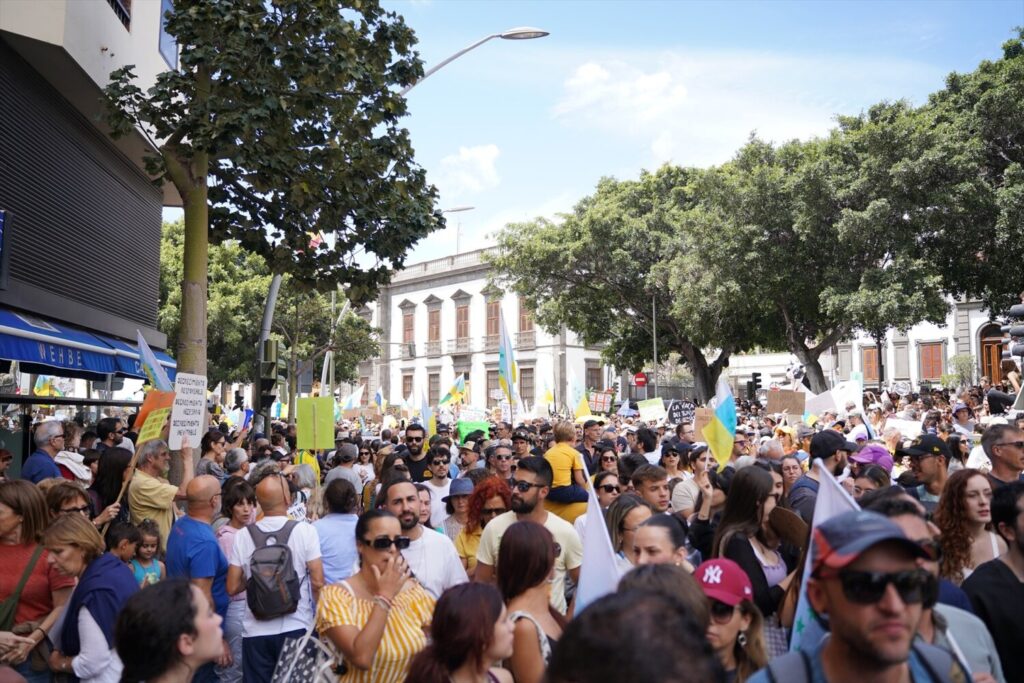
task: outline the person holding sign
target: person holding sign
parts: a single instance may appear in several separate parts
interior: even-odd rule
[[[136,455],[136,466],[128,492],[128,503],[131,515],[131,522],[137,525],[145,519],[151,519],[156,522],[160,530],[161,551],[166,550],[166,541],[174,521],[174,501],[185,499],[188,485],[193,478],[192,449],[187,440],[183,438],[181,450],[177,452],[177,457],[181,461],[183,474],[181,483],[178,487],[168,483],[166,479],[172,455],[165,441],[157,439],[147,441],[141,445]]]

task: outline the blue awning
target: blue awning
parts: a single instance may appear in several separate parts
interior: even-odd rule
[[[89,332],[26,313],[0,308],[0,359],[19,362],[25,371],[37,374],[46,374],[104,382],[110,375],[146,379],[138,363],[138,353],[136,345],[99,334]],[[159,362],[167,368],[169,377],[173,380],[175,373],[175,361],[165,354],[154,352]]]

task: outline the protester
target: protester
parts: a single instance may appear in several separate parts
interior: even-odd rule
[[[857,448],[845,440],[842,434],[832,429],[826,429],[812,436],[810,444],[810,468],[791,486],[789,494],[789,507],[800,515],[806,523],[811,524],[819,485],[818,474],[815,468],[815,462],[821,460],[825,470],[835,476],[839,476],[845,468],[848,454]]]
[[[639,590],[663,593],[681,601],[686,608],[686,612],[693,617],[702,630],[706,631],[710,622],[707,599],[692,573],[676,564],[647,564],[635,567],[622,576],[617,589],[619,593]]]
[[[133,455],[130,451],[120,448],[108,448],[100,458],[96,474],[88,492],[92,509],[91,513],[94,518],[104,516],[113,521],[130,521],[130,511],[127,501],[118,498],[126,482],[130,480],[133,472],[129,467]]]
[[[493,586],[477,583],[466,583],[447,589],[435,606],[432,620],[430,644],[412,659],[405,683],[462,683],[466,681],[486,681],[490,683],[514,683],[511,673],[497,665],[513,655],[513,625],[500,594]]]
[[[425,628],[431,621],[436,601],[411,574],[410,568],[400,552],[411,543],[395,516],[385,510],[371,510],[360,516],[355,528],[360,567],[350,578],[323,588],[317,611],[317,628],[343,655],[348,670],[340,678],[341,683],[399,683],[405,679],[411,659],[426,646]]]
[[[516,683],[540,683],[554,648],[565,626],[565,619],[552,605],[548,594],[549,580],[561,550],[548,529],[532,521],[520,521],[509,526],[501,540],[497,570],[497,584],[509,609],[509,618],[514,624],[514,651],[509,661],[509,666]]]
[[[897,450],[897,454],[909,456],[911,468],[919,485],[907,488],[908,493],[922,503],[928,512],[934,512],[939,504],[940,497],[947,484],[949,476],[949,464],[952,458],[948,445],[938,436],[926,434],[917,438],[909,448]]]
[[[182,483],[177,486],[167,483],[165,477],[169,469],[171,454],[166,442],[154,439],[146,442],[140,446],[135,470],[128,491],[127,499],[131,514],[131,522],[137,525],[145,519],[151,519],[156,522],[160,530],[161,542],[161,551],[165,549],[168,536],[174,521],[174,501],[187,499],[187,488],[193,477],[193,468],[188,464],[192,462],[192,449],[183,437],[181,450],[177,452],[183,468]]]
[[[123,665],[121,683],[187,683],[191,681],[193,672],[222,655],[221,619],[202,591],[183,579],[172,579],[146,587],[128,599],[118,617],[114,632],[114,642]]]
[[[685,522],[676,515],[654,515],[645,521],[637,528],[634,538],[634,552],[637,566],[666,563],[682,567],[689,572],[693,571],[694,565],[688,561],[689,548],[687,544],[688,530]]]
[[[601,419],[589,419],[584,422],[582,428],[582,438],[575,448],[581,455],[585,462],[588,471],[592,473],[597,471],[598,467],[596,446],[601,437],[602,430],[605,424]],[[574,424],[562,422],[555,425],[553,429],[556,443],[559,443],[558,424],[567,424],[572,430],[572,435],[570,440],[564,426],[561,438],[571,446],[576,439]],[[561,478],[556,474],[556,481]]]
[[[586,477],[582,460],[585,456],[595,465],[592,454],[592,447],[582,446],[583,451],[574,448],[575,436],[575,429],[572,423],[566,421],[557,423],[553,428],[555,443],[544,455],[552,470],[552,483],[546,499],[559,503],[572,503],[587,502],[589,494],[586,489]],[[585,424],[591,424],[591,430],[599,429],[597,421],[590,420]]]
[[[597,465],[596,472],[592,471],[592,477],[598,473],[607,471],[618,475],[619,471],[619,458],[615,444],[610,442],[603,441],[596,444],[597,460]]]
[[[1024,470],[1024,432],[1012,425],[1006,424],[995,424],[986,429],[981,439],[981,444],[985,454],[991,462],[991,470],[987,475],[993,491],[1010,482],[1021,481]]]
[[[670,444],[662,447],[662,454],[658,464],[666,471],[669,481],[676,479],[685,480],[693,475],[685,469],[685,462],[683,458],[690,448],[677,444]]]
[[[49,521],[45,497],[37,487],[24,480],[0,481],[0,545],[3,549],[4,571],[0,571],[0,597],[16,600],[13,617],[8,617],[8,623],[0,623],[0,631],[9,631],[28,639],[28,643],[22,642],[13,646],[3,657],[3,662],[10,665],[30,683],[44,683],[50,680],[49,672],[33,669],[30,654],[49,635],[72,591],[75,581],[74,577],[61,574],[49,560],[49,553],[41,542],[44,531]],[[17,584],[27,575],[28,579],[15,599]]]
[[[992,513],[991,509],[992,489],[988,479],[978,470],[966,469],[957,472],[950,476],[935,511],[934,520],[941,532],[943,555],[941,566],[941,575],[958,585],[971,574],[977,566],[1006,552],[1006,542],[992,530]]]
[[[511,490],[506,482],[496,477],[487,477],[474,488],[467,501],[467,520],[455,540],[455,547],[469,578],[474,580],[477,561],[476,559],[483,528],[496,517],[507,512],[511,503]]]
[[[606,523],[608,527],[612,548],[616,555],[616,560],[620,573],[625,573],[638,564],[635,543],[636,533],[641,524],[653,515],[652,507],[637,495],[630,492],[619,496],[609,507],[606,513]]]
[[[64,437],[62,424],[56,420],[48,420],[37,425],[33,435],[33,439],[36,449],[22,464],[21,477],[31,483],[36,484],[45,479],[62,477],[61,472],[55,461],[55,456],[64,448]]]
[[[599,508],[603,513],[621,493],[621,489],[617,473],[606,471],[601,471],[594,477],[593,482],[594,489],[597,496]],[[575,519],[573,525],[582,542],[584,537],[588,514],[584,513]]]
[[[312,524],[319,537],[325,584],[336,584],[349,577],[357,567],[358,554],[355,535],[355,526],[358,519],[358,495],[352,484],[346,479],[336,479],[326,486],[323,496],[327,514]]]
[[[447,488],[448,492],[442,500],[442,509],[445,513],[442,528],[446,536],[454,542],[458,537],[469,520],[469,499],[474,490],[473,481],[463,476],[452,481]]]
[[[707,446],[701,445],[693,448],[688,455],[688,461],[693,477],[680,482],[671,493],[671,509],[685,518],[689,518],[695,511],[697,498],[700,493],[699,480],[705,472],[713,471],[718,465]]]
[[[753,590],[748,576],[739,565],[727,558],[708,560],[696,568],[695,576],[709,602],[710,623],[707,630],[707,637],[729,679],[738,683],[743,683],[768,662],[762,631],[763,618],[753,599]]]
[[[74,675],[78,680],[93,683],[115,683],[120,680],[122,665],[113,646],[113,632],[117,615],[126,600],[139,589],[131,571],[120,558],[104,551],[104,543],[97,529],[83,515],[65,515],[54,521],[44,533],[44,542],[50,554],[48,560],[62,575],[77,579],[77,584],[63,612],[59,649],[52,650],[48,662],[52,671]]]
[[[227,437],[218,430],[208,430],[202,437],[200,443],[201,456],[195,467],[195,476],[206,475],[214,476],[222,484],[228,476],[224,468],[224,462],[227,451]]]
[[[670,507],[670,495],[668,483],[668,475],[664,469],[656,465],[644,465],[637,468],[630,477],[633,488],[651,507],[655,513],[666,513]]]
[[[424,485],[430,493],[430,501],[429,516],[432,527],[441,527],[450,513],[446,513],[446,498],[449,494],[453,481],[450,477],[450,452],[445,445],[432,447],[427,455],[428,463],[428,470],[431,476],[425,480]],[[453,542],[458,533],[455,529],[454,534],[445,531]],[[462,523],[466,522],[463,518]]]
[[[405,429],[405,450],[406,464],[409,469],[411,479],[415,482],[424,482],[429,462],[424,448],[425,444],[426,432],[423,426],[417,423],[412,423]]]
[[[144,520],[138,526],[140,541],[135,555],[130,564],[136,581],[141,588],[164,579],[167,577],[165,563],[156,557],[160,544],[159,527],[151,520]]]

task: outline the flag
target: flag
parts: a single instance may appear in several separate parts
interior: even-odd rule
[[[63,391],[56,385],[53,376],[39,375],[33,387],[33,394],[37,396],[45,396],[64,397]]]
[[[150,384],[156,389],[160,391],[173,391],[174,388],[168,377],[164,368],[160,365],[155,356],[143,337],[140,331],[137,330],[137,340],[139,351],[139,357],[140,365]]]
[[[421,399],[420,421],[426,433],[424,439],[428,439],[432,436],[437,433],[437,426],[436,417],[433,411],[430,407],[425,396]]]
[[[724,379],[720,378],[717,385],[715,398],[716,404],[710,423],[702,429],[702,435],[720,466],[724,466],[730,458],[733,447],[737,422],[736,408],[734,398],[728,384]]]
[[[465,402],[466,390],[466,383],[464,374],[460,374],[456,379],[452,387],[444,397],[439,401],[439,406],[443,406],[449,403],[455,403],[460,404]]]
[[[360,408],[363,392],[365,388],[365,384],[360,384],[358,388],[347,397],[343,405],[343,410],[352,410]]]
[[[382,388],[378,387],[374,397],[374,403],[378,408],[381,413],[386,412],[387,402],[383,395]]]
[[[553,393],[546,379],[545,378],[543,387],[542,402],[546,405],[550,405],[554,403],[554,398]]]
[[[820,642],[825,633],[810,604],[806,592],[806,587],[811,574],[811,559],[809,551],[802,573],[801,588],[794,617],[790,647],[790,651],[796,651],[800,649],[810,650]],[[858,505],[850,495],[822,465],[819,459],[815,464],[819,478],[819,489],[815,504],[812,528],[812,538],[814,529],[832,517],[845,512],[859,509]]]
[[[579,614],[589,604],[608,594],[615,592],[622,574],[617,563],[604,517],[594,487],[590,486],[583,541],[582,564],[576,593],[574,614]],[[584,458],[585,479],[589,482],[590,475]]]
[[[511,339],[504,321],[503,314],[499,311],[500,332],[498,354],[498,376],[499,384],[511,406],[516,404],[516,395],[515,384],[517,376],[517,367],[513,356]]]
[[[588,398],[585,392],[583,393],[574,410],[574,417],[578,419],[578,418],[591,415],[591,411]]]

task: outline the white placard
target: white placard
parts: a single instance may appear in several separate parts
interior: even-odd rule
[[[186,437],[193,448],[198,448],[203,433],[206,416],[206,397],[207,377],[186,373],[178,373],[175,382],[175,397],[172,409],[168,448],[175,451],[181,448],[182,438]]]
[[[918,437],[922,431],[922,423],[919,421],[898,419],[890,417],[885,420],[885,428],[893,427],[899,430],[903,440],[912,440]]]

